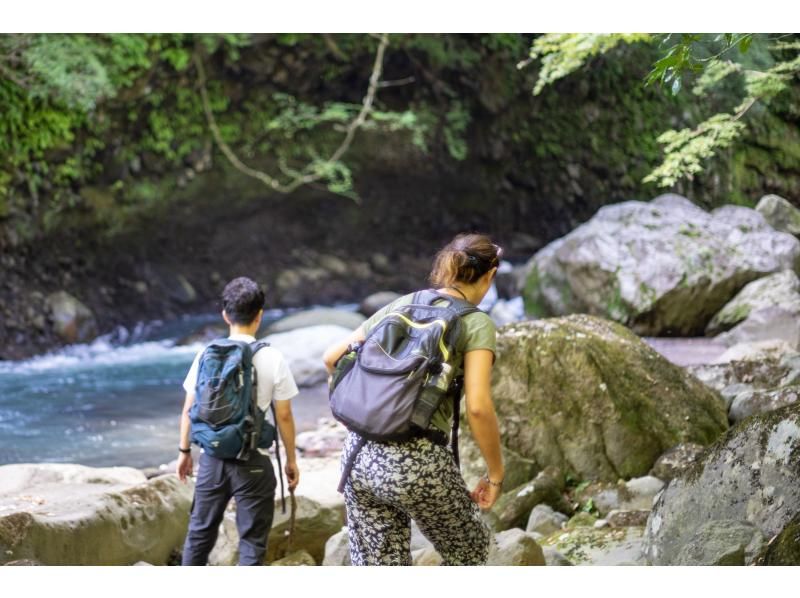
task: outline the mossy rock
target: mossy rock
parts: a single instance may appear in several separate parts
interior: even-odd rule
[[[658,498],[648,521],[645,548],[648,562],[658,565],[677,564],[684,546],[697,542],[697,529],[712,521],[737,521],[751,524],[767,539],[780,533],[800,510],[800,402],[789,406],[744,420],[708,449],[702,460],[671,481]],[[702,546],[696,546],[693,551],[701,550]]]
[[[498,334],[498,356],[493,377],[493,395],[504,442],[511,450],[543,467],[553,466],[577,479],[613,482],[646,475],[661,454],[680,443],[695,442],[705,446],[716,440],[728,427],[724,403],[718,394],[663,357],[623,326],[597,317],[575,315],[567,317],[512,324],[501,328]]]
[[[772,565],[795,566],[800,565],[800,510],[791,520],[790,520],[779,534],[774,537],[762,551],[756,562],[759,565]]]

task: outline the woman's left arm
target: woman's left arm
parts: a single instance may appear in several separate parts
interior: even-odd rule
[[[333,372],[335,364],[344,353],[350,345],[364,340],[365,336],[362,325],[359,327],[343,340],[328,347],[324,353],[323,358],[326,368],[329,373]]]
[[[472,493],[473,500],[484,510],[490,509],[499,497],[504,473],[498,423],[491,396],[491,373],[494,357],[492,351],[484,349],[466,352],[464,360],[466,407],[467,417],[472,433],[487,465],[487,477],[480,481]]]

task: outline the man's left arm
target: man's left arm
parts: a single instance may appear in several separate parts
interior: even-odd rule
[[[180,430],[179,449],[191,449],[191,438],[190,440],[191,426],[189,412],[194,402],[195,396],[195,392],[187,392],[180,422]],[[193,467],[191,452],[186,452],[180,451],[177,466],[177,473],[181,481],[185,482],[188,476],[192,475]]]
[[[293,491],[297,487],[299,480],[299,472],[296,460],[295,437],[295,425],[291,405],[291,400],[275,400],[277,425],[286,451],[286,463],[284,469],[288,481],[289,489]]]

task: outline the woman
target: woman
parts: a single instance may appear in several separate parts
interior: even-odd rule
[[[494,323],[485,312],[475,312],[462,317],[461,336],[450,362],[456,372],[463,371],[468,423],[486,463],[487,471],[472,492],[468,490],[448,448],[425,436],[402,442],[365,442],[356,457],[344,491],[347,514],[351,559],[353,565],[410,565],[410,520],[414,519],[422,532],[433,544],[446,565],[485,565],[488,553],[490,533],[480,516],[480,509],[489,510],[499,497],[504,475],[497,420],[491,398],[490,383],[496,343]],[[478,305],[491,287],[503,251],[485,235],[467,234],[458,236],[437,254],[430,278],[438,292]],[[385,314],[412,301],[413,293],[396,300],[376,313],[344,340],[330,347],[323,355],[329,372],[351,344],[362,340]],[[431,427],[448,435],[453,412],[451,401],[443,401],[431,420]],[[352,431],[348,437],[342,457],[344,464],[360,439]]]

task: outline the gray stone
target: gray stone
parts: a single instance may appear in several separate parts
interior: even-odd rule
[[[659,496],[648,523],[645,548],[648,561],[658,565],[675,564],[684,546],[690,543],[701,526],[711,521],[728,520],[750,522],[768,539],[779,533],[796,512],[800,511],[800,473],[797,456],[800,452],[800,402],[777,410],[746,419],[708,449],[703,459],[671,482]]]
[[[699,460],[705,450],[703,446],[695,443],[682,443],[664,453],[656,462],[650,474],[666,482],[679,475]]]
[[[295,440],[296,447],[304,457],[325,457],[340,454],[348,434],[347,429],[340,423],[333,419],[322,419],[315,430],[308,431],[297,434]]]
[[[784,340],[776,339],[778,340],[771,340],[750,342],[738,344],[731,347],[721,355],[718,359],[714,360],[714,364],[722,364],[734,361],[757,361],[779,359],[786,355],[797,353],[796,348],[791,345]]]
[[[595,516],[587,512],[579,512],[569,519],[565,526],[566,529],[574,529],[580,527],[593,527],[598,520]]]
[[[573,563],[571,562],[563,555],[555,549],[551,547],[543,547],[543,552],[545,560],[547,566],[573,566]]]
[[[777,340],[784,341],[791,347],[796,349],[800,344],[800,324],[798,320],[800,313],[800,301],[797,310],[789,310],[778,306],[762,308],[751,312],[747,318],[729,331],[718,335],[716,339],[729,346],[762,341],[772,341]]]
[[[552,466],[579,479],[614,482],[647,474],[663,451],[682,442],[694,442],[708,446],[729,427],[723,399],[679,366],[672,364],[630,331],[616,323],[585,315],[574,316],[510,324],[498,330],[497,357],[492,377],[492,393],[504,443],[510,449],[541,467]]]
[[[351,560],[349,548],[348,532],[347,527],[343,527],[341,531],[332,536],[326,541],[325,548],[325,555],[323,559],[322,565],[329,566],[347,566],[351,565]]]
[[[0,466],[0,563],[23,559],[34,559],[46,565],[131,565],[142,560],[155,564],[166,564],[173,552],[181,548],[186,532],[194,484],[182,484],[173,474],[147,480],[142,472],[131,468],[95,468],[64,464],[17,464]]]
[[[611,485],[598,485],[587,488],[588,492],[582,493],[584,503],[590,500],[592,505],[603,518],[610,512],[616,509],[619,509],[622,501],[621,495],[623,492],[619,487]]]
[[[800,565],[800,511],[784,526],[781,532],[771,538],[755,561],[756,565],[772,565],[795,566]]]
[[[297,496],[297,509],[294,534],[289,538],[291,510],[289,497],[287,495],[287,511],[283,514],[280,499],[276,499],[273,524],[269,534],[265,562],[271,563],[297,551],[304,551],[311,555],[317,564],[323,564],[327,542],[333,536],[341,533],[344,522],[344,516],[341,509],[324,506],[317,502],[303,496]],[[232,565],[238,563],[238,546],[239,540],[235,522],[235,501],[232,501],[225,514],[215,546],[209,558],[209,565]]]
[[[796,402],[800,394],[800,386],[794,385],[769,391],[761,390],[752,390],[743,392],[736,396],[731,405],[729,412],[730,421],[736,423],[754,414],[765,413]]]
[[[575,565],[588,565],[611,566],[626,564],[643,564],[642,552],[643,528],[639,527],[611,528],[596,529],[592,527],[578,527],[570,530],[564,530],[555,533],[543,541],[542,545],[545,551],[549,548],[557,551],[570,562]]]
[[[312,386],[326,381],[329,376],[322,358],[324,351],[331,345],[342,340],[350,334],[353,330],[337,325],[318,325],[296,329],[286,332],[271,334],[264,338],[273,347],[282,353],[288,364],[296,383],[302,387]]]
[[[701,526],[687,544],[682,547],[676,558],[675,565],[694,565],[717,566],[722,565],[737,566],[748,565],[754,560],[764,545],[764,540],[760,531],[752,523],[732,520],[713,520]]]
[[[706,334],[713,335],[729,330],[738,324],[745,322],[750,316],[756,312],[770,308],[779,308],[788,313],[800,314],[800,281],[794,271],[786,270],[762,278],[748,284],[716,314],[706,328]],[[747,342],[781,337],[763,337],[761,338],[742,339],[738,342]],[[729,347],[736,342],[725,341]]]
[[[91,310],[73,296],[63,290],[47,296],[46,303],[56,333],[65,343],[84,343],[90,341],[96,337],[98,333],[95,317]]]
[[[539,504],[531,511],[526,528],[526,532],[536,532],[546,536],[560,529],[569,519],[566,515],[556,512],[549,505]]]
[[[800,257],[800,242],[791,235],[774,231],[757,211],[737,206],[726,206],[709,214],[683,197],[668,193],[649,202],[629,201],[601,208],[591,220],[539,251],[530,261],[524,295],[527,312],[534,317],[586,313],[603,316],[631,326],[639,334],[656,336],[665,334],[690,336],[701,332],[711,318],[745,283],[775,272],[795,269]]]
[[[759,201],[755,208],[775,230],[791,234],[796,236],[800,234],[800,211],[795,206],[785,199],[777,195],[771,194],[762,197]]]
[[[372,294],[363,299],[358,309],[359,313],[360,313],[368,318],[387,305],[397,299],[401,297],[401,295],[395,292],[387,291],[383,291]]]
[[[641,509],[650,510],[657,495],[664,487],[664,481],[653,476],[646,476],[640,478],[632,479],[625,483],[627,495],[620,505],[620,510],[636,510]]]
[[[614,510],[609,513],[607,517],[607,521],[610,527],[614,528],[625,527],[645,527],[648,517],[651,511],[648,509],[634,509],[632,510]]]
[[[519,529],[513,529],[495,534],[490,547],[487,565],[492,566],[520,566],[545,565],[546,563],[542,548],[530,534]]]
[[[558,471],[551,468],[538,474],[535,479],[506,493],[502,494],[491,511],[488,515],[490,527],[497,531],[502,531],[515,527],[522,528],[526,526],[530,514],[534,507],[540,504],[548,504],[556,510],[562,511],[571,509],[562,495],[564,487],[563,477]]]
[[[337,326],[345,328],[351,332],[362,324],[366,318],[359,313],[332,308],[317,308],[303,311],[292,314],[266,326],[266,334],[272,334],[281,333],[314,326]]]
[[[526,319],[522,297],[517,297],[509,300],[499,299],[490,310],[489,314],[496,326],[500,327],[507,324],[520,321]]]
[[[292,553],[283,558],[270,563],[271,566],[314,566],[317,564],[314,558],[306,550],[301,550]]]
[[[432,547],[423,548],[412,551],[412,564],[415,566],[441,566],[443,562],[441,555]]]
[[[291,540],[292,551],[299,550],[306,550],[314,559],[316,563],[321,564],[324,558],[326,543],[331,536],[340,532],[345,522],[343,512],[339,509],[326,507],[306,497],[297,496],[297,509],[294,534]],[[281,510],[280,499],[276,500],[274,520],[269,536],[266,560],[270,562],[285,554],[287,546],[291,511],[287,496],[287,511],[284,515]]]
[[[432,548],[433,546],[432,542],[426,537],[424,535],[417,524],[413,519],[411,522],[411,530],[410,549],[413,551],[419,550],[425,548]]]

